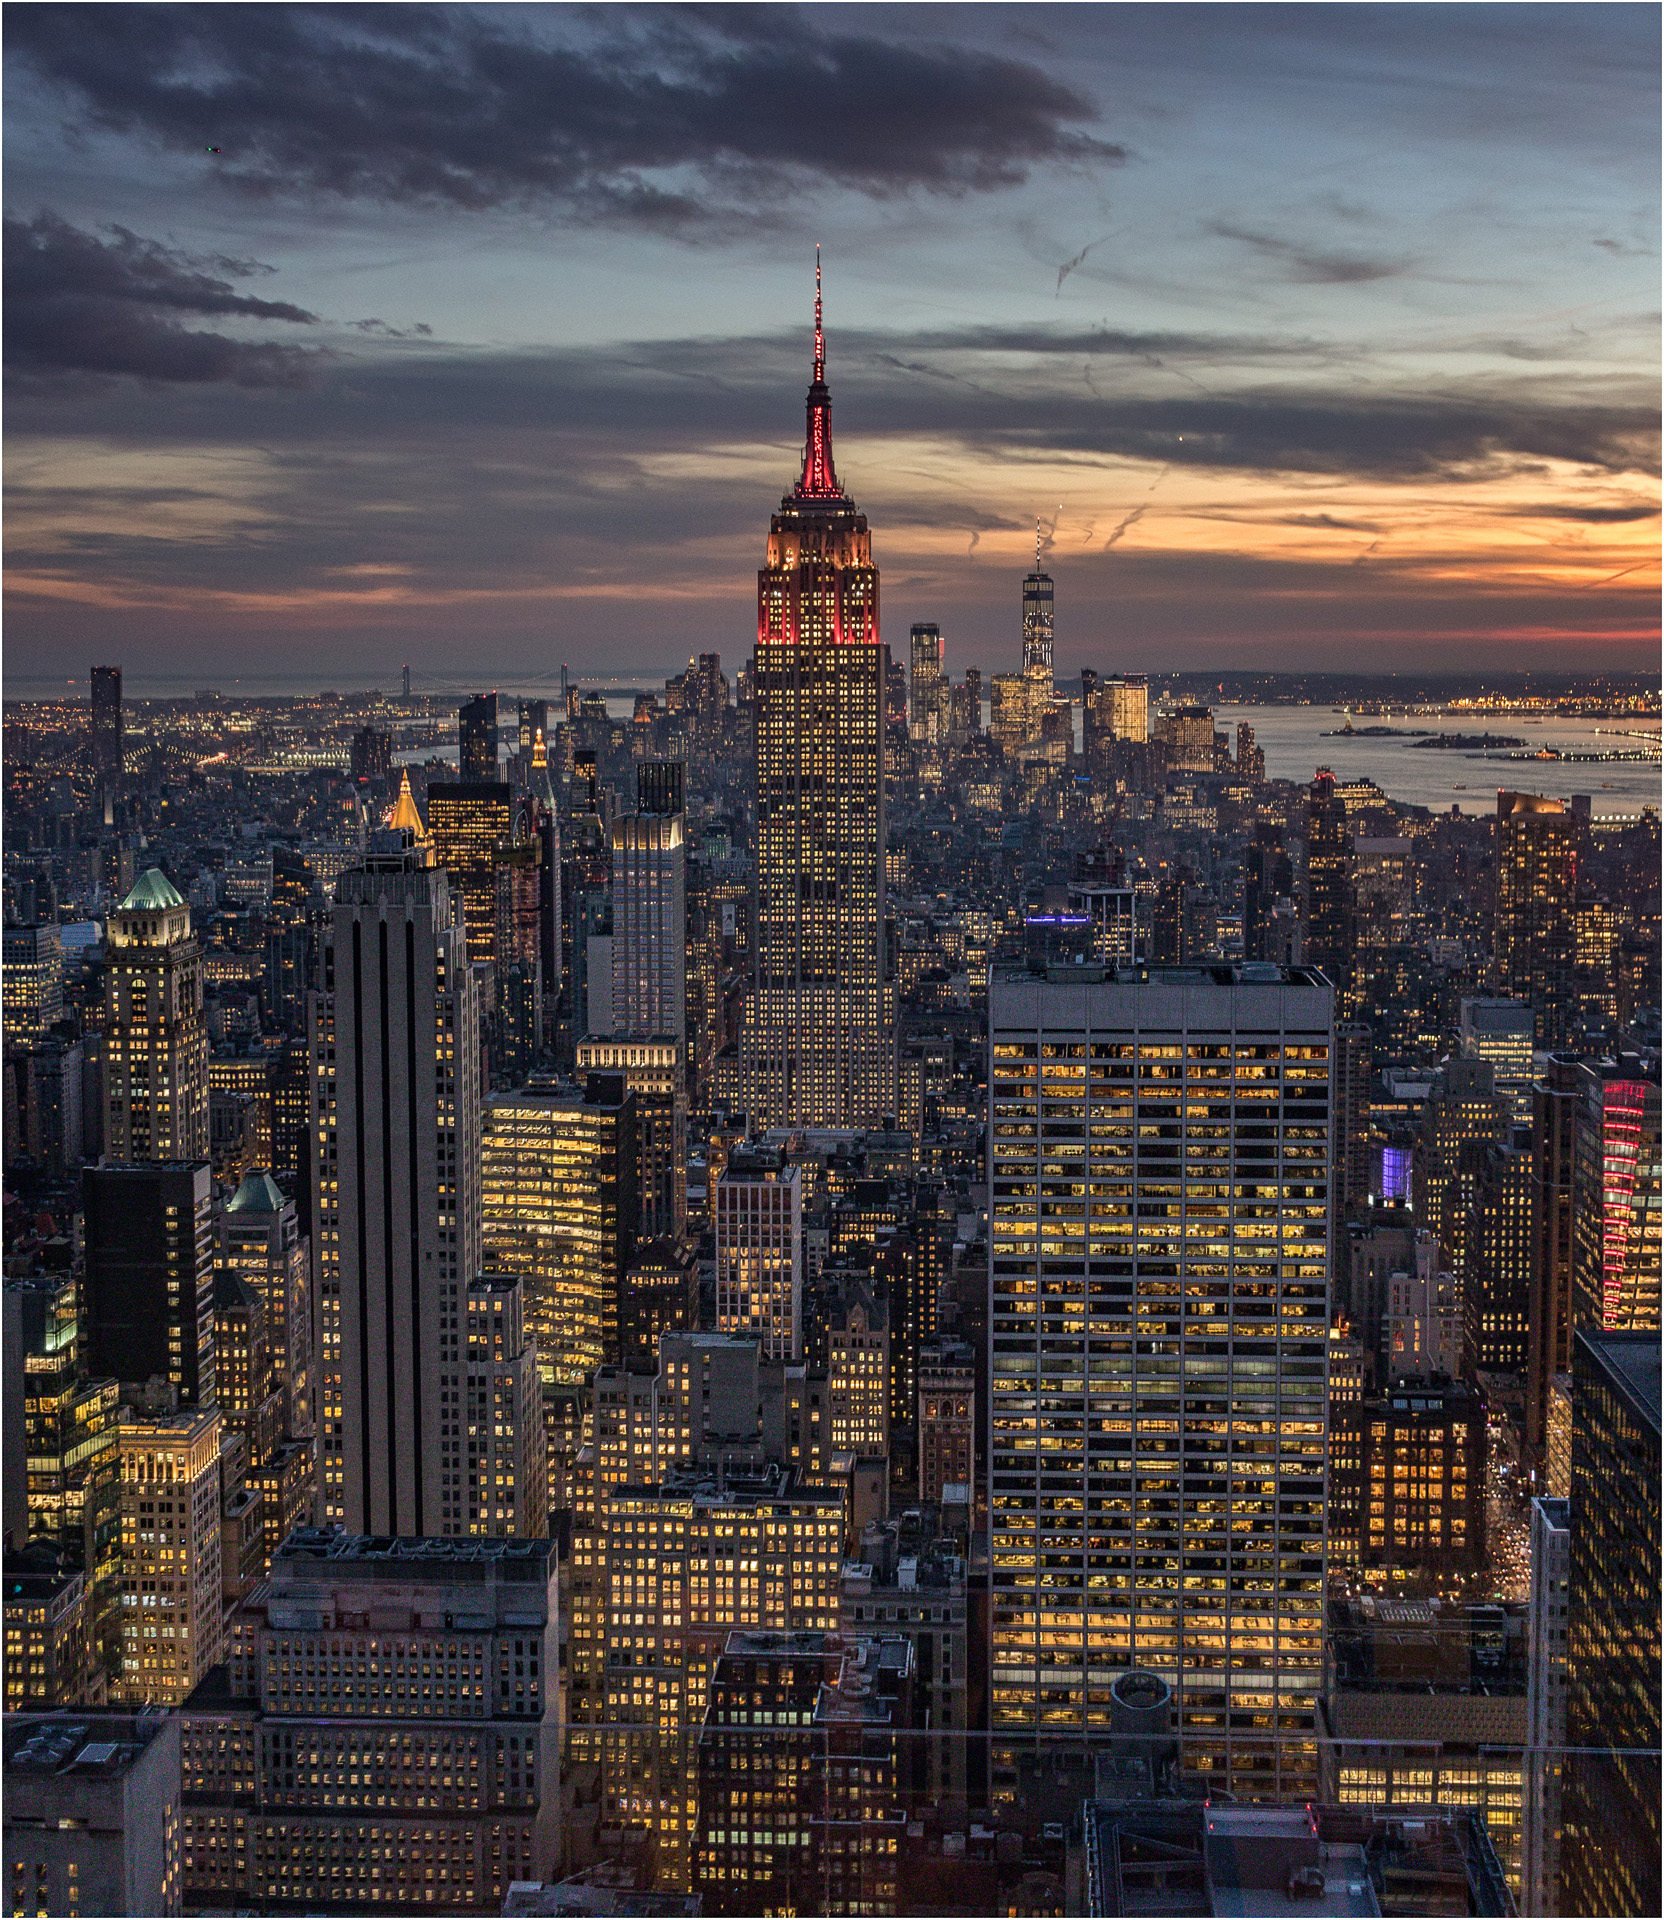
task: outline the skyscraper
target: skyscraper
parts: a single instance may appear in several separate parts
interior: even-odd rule
[[[1561,1912],[1579,1915],[1650,1915],[1660,1911],[1660,1532],[1658,1491],[1660,1468],[1660,1349],[1656,1332],[1592,1333],[1578,1330],[1573,1343],[1574,1415],[1569,1578],[1567,1598],[1569,1677],[1562,1807]]]
[[[495,783],[499,778],[497,694],[493,692],[478,696],[464,703],[459,712],[459,772],[461,781],[468,783]]]
[[[742,1081],[752,1128],[777,1125],[877,1126],[895,1112],[894,985],[885,977],[884,754],[887,652],[879,637],[878,582],[868,525],[835,477],[817,269],[815,349],[802,474],[770,524],[766,563],[759,573],[755,689],[757,887],[755,968],[742,1037]]]
[[[802,1186],[800,1169],[735,1156],[718,1179],[715,1202],[717,1329],[758,1338],[766,1359],[796,1362],[802,1358],[802,1300],[803,1266]]]
[[[1573,1220],[1578,1107],[1578,1060],[1571,1054],[1551,1055],[1545,1074],[1532,1087],[1532,1241],[1527,1371],[1525,1387],[1525,1440],[1532,1465],[1541,1470],[1547,1463],[1551,1382],[1570,1373],[1572,1328]]]
[[[1318,769],[1310,788],[1307,811],[1307,921],[1305,960],[1325,973],[1336,988],[1340,1016],[1350,1010],[1349,1003],[1354,966],[1353,943],[1352,848],[1347,829],[1345,801],[1336,793],[1335,777],[1329,769]]]
[[[1037,527],[1035,567],[1024,579],[1022,597],[1023,667],[1025,674],[1036,668],[1043,669],[1048,689],[1053,684],[1054,668],[1054,583],[1052,577],[1041,569],[1041,538]]]
[[[915,744],[938,745],[944,742],[947,726],[947,680],[944,670],[944,652],[940,627],[933,623],[918,623],[910,628],[909,736]]]
[[[664,1035],[686,1043],[686,866],[683,817],[679,811],[667,813],[640,812],[616,817],[610,825],[612,864],[612,964],[611,1031],[616,1034]]]
[[[192,930],[190,909],[160,871],[153,868],[143,874],[109,917],[105,999],[105,1148],[112,1161],[207,1159],[209,1148],[208,1038],[202,1015],[201,950]]]
[[[434,862],[448,874],[451,892],[460,899],[467,936],[468,958],[480,963],[498,961],[498,876],[500,851],[511,844],[515,812],[510,784],[494,780],[435,784],[428,791],[428,835]]]
[[[1545,1047],[1562,1044],[1568,1036],[1575,951],[1575,910],[1584,823],[1558,800],[1500,789],[1497,800],[1497,876],[1493,947],[1497,981],[1503,991],[1531,1002],[1535,1010],[1537,1042]]]
[[[320,1406],[320,1514],[359,1533],[424,1535],[464,1532],[463,1326],[467,1288],[481,1267],[479,998],[445,876],[418,850],[395,844],[374,846],[361,867],[339,876],[312,1021],[316,1150],[313,1218],[319,1231]]]
[[[292,1436],[309,1435],[313,1430],[316,1388],[310,1242],[299,1230],[297,1209],[265,1172],[250,1172],[226,1206],[220,1221],[220,1262],[254,1286],[265,1301],[267,1337],[284,1400],[283,1432]]]
[[[1572,1216],[1572,1327],[1609,1332],[1659,1330],[1661,1245],[1660,1090],[1658,1067],[1633,1055],[1583,1062],[1578,1069]]]
[[[90,677],[90,714],[93,766],[105,819],[109,821],[112,802],[122,794],[124,742],[122,695],[122,672],[120,667],[93,666]]]
[[[124,1600],[120,1696],[130,1702],[177,1706],[220,1659],[223,1645],[220,1504],[221,1414],[210,1405],[157,1419],[140,1419],[122,1424],[119,1435]]]
[[[994,1793],[1009,1792],[1017,1747],[1051,1733],[1108,1734],[1111,1685],[1130,1667],[1157,1670],[1174,1690],[1186,1767],[1243,1797],[1284,1799],[1315,1789],[1324,1599],[1332,990],[1318,974],[1262,965],[1169,979],[1156,970],[996,967],[990,989],[991,1670]]]
[[[158,1376],[176,1387],[182,1406],[193,1409],[215,1400],[212,1183],[207,1162],[149,1162],[86,1167],[82,1183],[86,1268],[84,1287],[86,1360],[91,1373],[141,1383]]]

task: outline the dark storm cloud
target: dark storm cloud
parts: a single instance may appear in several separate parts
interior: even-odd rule
[[[127,375],[167,382],[226,382],[244,386],[290,386],[307,377],[318,355],[281,344],[240,340],[181,324],[186,316],[312,324],[317,317],[294,305],[238,293],[231,282],[267,272],[259,263],[220,256],[196,257],[113,226],[104,237],[81,231],[48,211],[30,220],[7,217],[4,223],[4,346],[7,372],[29,380],[70,375]]]
[[[1115,163],[1125,152],[1078,129],[1096,113],[1086,97],[1031,64],[962,46],[926,48],[857,31],[826,30],[793,10],[634,7],[511,18],[471,10],[400,6],[45,5],[15,10],[7,44],[89,124],[199,155],[218,177],[251,194],[318,195],[475,208],[538,201],[580,218],[676,230],[712,215],[748,218],[783,196],[834,184],[879,197],[912,189],[953,196],[1017,183],[1035,163]]]
[[[1573,503],[1540,503],[1507,508],[1507,517],[1552,519],[1591,524],[1626,524],[1658,518],[1661,510],[1656,504],[1635,504],[1607,506],[1592,506]]]

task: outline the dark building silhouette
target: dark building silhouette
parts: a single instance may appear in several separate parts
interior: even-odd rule
[[[176,1386],[182,1407],[204,1406],[216,1400],[212,1181],[208,1162],[155,1161],[90,1167],[84,1170],[86,1357],[89,1374],[140,1383],[159,1376]]]

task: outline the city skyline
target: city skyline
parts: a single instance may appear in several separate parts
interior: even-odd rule
[[[338,680],[344,645],[372,680],[454,666],[459,639],[482,680],[570,663],[579,677],[661,675],[701,648],[743,653],[756,514],[791,453],[812,244],[824,241],[844,481],[880,527],[893,659],[912,621],[941,624],[950,672],[1012,663],[1017,580],[1040,543],[1058,587],[1057,668],[1320,667],[1348,648],[1382,667],[1643,666],[1656,635],[1653,169],[1652,14],[1600,8],[976,9],[844,8],[706,16],[651,9],[473,9],[354,25],[325,12],[161,9],[33,10],[11,32],[13,624],[39,673],[118,656],[139,675],[214,673],[231,634],[249,670]]]

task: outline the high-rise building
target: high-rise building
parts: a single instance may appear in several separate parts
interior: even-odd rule
[[[116,1694],[132,1703],[177,1706],[219,1661],[223,1650],[220,1453],[222,1422],[217,1408],[206,1406],[166,1416],[128,1420],[119,1430],[123,1605],[121,1674]]]
[[[110,821],[112,804],[123,793],[124,732],[123,728],[122,675],[120,667],[93,666],[90,679],[90,719],[93,768],[106,823]]]
[[[975,1475],[976,1378],[973,1349],[964,1342],[943,1342],[922,1349],[919,1360],[917,1433],[919,1456],[919,1493],[921,1501],[941,1503],[947,1485],[970,1487]]]
[[[261,1466],[274,1453],[282,1437],[284,1400],[273,1364],[263,1297],[254,1286],[235,1272],[222,1266],[216,1271],[214,1288],[215,1314],[216,1396],[226,1435],[235,1435],[241,1442],[241,1472]]]
[[[713,1208],[716,1254],[716,1310],[718,1330],[758,1339],[764,1359],[794,1362],[802,1359],[803,1217],[801,1169],[759,1156],[733,1156],[717,1183]]]
[[[625,1276],[634,1250],[639,1162],[635,1098],[617,1073],[590,1073],[584,1092],[533,1087],[491,1097],[484,1112],[481,1147],[485,1253],[491,1268],[520,1274],[525,1282],[524,1315],[546,1389],[585,1387],[617,1346]]]
[[[1633,1055],[1583,1062],[1577,1070],[1578,1101],[1575,1130],[1572,1222],[1573,1328],[1612,1332],[1660,1329],[1661,1200],[1660,1155],[1660,1088],[1658,1067]]]
[[[61,934],[57,924],[4,926],[3,961],[5,984],[3,1000],[3,1032],[5,1049],[34,1045],[63,1017],[62,973],[63,965]]]
[[[385,781],[391,777],[391,735],[385,730],[368,725],[354,732],[351,744],[350,768],[354,780]]]
[[[181,1815],[179,1722],[171,1715],[149,1713],[127,1716],[69,1712],[7,1720],[4,1732],[6,1909],[13,1914],[172,1916],[182,1911]]]
[[[686,815],[686,763],[679,759],[646,759],[638,762],[636,768],[637,814],[665,817]]]
[[[835,475],[817,286],[814,374],[807,401],[807,435],[801,478],[771,520],[766,563],[759,573],[754,707],[756,802],[756,952],[742,1035],[742,1096],[753,1129],[776,1125],[881,1126],[895,1110],[894,984],[887,976],[884,929],[886,651],[880,639],[878,582],[868,527]]]
[[[1294,895],[1293,864],[1283,845],[1283,829],[1277,822],[1259,821],[1244,856],[1243,950],[1245,960],[1254,961],[1272,958],[1268,948],[1271,932],[1271,914],[1277,900]]]
[[[475,697],[464,703],[459,711],[459,777],[464,783],[496,783],[499,779],[498,696],[493,692]]]
[[[945,744],[948,725],[948,681],[945,669],[943,640],[939,626],[933,623],[916,623],[910,630],[909,736],[915,744],[933,746]]]
[[[467,937],[469,959],[480,963],[498,961],[498,881],[501,851],[512,845],[515,812],[512,786],[494,779],[430,785],[428,792],[428,842],[435,864],[448,874],[451,894],[460,901]]]
[[[1149,737],[1147,676],[1138,674],[1119,674],[1104,681],[1098,691],[1100,722],[1112,740],[1144,744]]]
[[[208,1037],[202,1014],[201,950],[192,930],[190,909],[160,871],[153,868],[142,875],[108,919],[104,1041],[105,1151],[112,1160],[205,1160],[209,1150]]]
[[[612,916],[612,981],[610,1033],[664,1035],[686,1043],[686,864],[683,816],[679,813],[644,813],[616,816],[610,824]]]
[[[1329,1485],[1329,1552],[1331,1568],[1350,1573],[1361,1567],[1370,1583],[1391,1589],[1395,1584],[1459,1595],[1486,1566],[1486,1404],[1465,1381],[1403,1379],[1383,1393],[1332,1407],[1334,1460]]]
[[[1463,996],[1459,1010],[1461,1049],[1465,1055],[1490,1061],[1497,1086],[1513,1102],[1513,1119],[1524,1124],[1531,1120],[1531,1087],[1534,1076],[1534,1014],[1529,1003],[1492,995]]]
[[[637,1240],[681,1239],[687,1228],[687,1103],[683,1065],[685,1050],[669,1035],[624,1032],[581,1040],[576,1051],[577,1072],[585,1079],[594,1074],[622,1077],[626,1091],[634,1098],[639,1155],[635,1195],[636,1215],[632,1230]]]
[[[1042,668],[1048,692],[1053,684],[1054,668],[1054,581],[1040,566],[1041,541],[1037,530],[1035,567],[1024,579],[1022,594],[1022,663],[1025,674],[1031,669]]]
[[[1539,1472],[1546,1464],[1552,1382],[1570,1375],[1573,1289],[1573,1211],[1577,1133],[1579,1060],[1573,1054],[1551,1054],[1545,1074],[1532,1086],[1532,1240],[1527,1375],[1525,1385],[1525,1439],[1529,1461]],[[1548,1491],[1559,1496],[1569,1490],[1569,1452],[1566,1480]]]
[[[996,968],[990,985],[990,1511],[992,1576],[991,1716],[996,1795],[1012,1791],[1017,1747],[1056,1732],[1108,1731],[1111,1685],[1129,1666],[1159,1670],[1177,1696],[1186,1766],[1243,1797],[1285,1798],[1314,1788],[1324,1595],[1332,992],[1320,974],[1258,966],[1191,980],[1143,970],[1083,983],[1080,968]]]
[[[1304,954],[1307,963],[1321,969],[1335,986],[1342,1013],[1350,1011],[1349,998],[1354,967],[1354,937],[1352,877],[1353,845],[1346,824],[1346,804],[1336,791],[1335,777],[1329,769],[1319,769],[1311,785],[1307,809],[1307,919]]]
[[[361,867],[339,875],[312,1014],[315,1161],[312,1216],[318,1235],[320,1518],[382,1535],[457,1533],[464,1529],[463,1348],[466,1288],[481,1268],[479,993],[445,875],[395,833],[375,837]]]
[[[1440,1242],[1447,1265],[1462,1279],[1466,1275],[1469,1258],[1468,1236],[1479,1176],[1488,1147],[1508,1135],[1510,1102],[1497,1094],[1491,1063],[1477,1057],[1455,1055],[1446,1060],[1431,1088],[1424,1109],[1414,1165],[1415,1218]]]
[[[1575,963],[1575,911],[1585,823],[1557,800],[1499,789],[1497,800],[1496,899],[1493,947],[1497,984],[1507,993],[1530,1003],[1534,1008],[1537,1043],[1546,1047],[1562,1044],[1568,1037],[1572,1011],[1572,979]]]
[[[265,1910],[497,1913],[512,1882],[552,1879],[560,1853],[558,1755],[558,1629],[552,1546],[544,1539],[370,1538],[302,1528],[274,1556],[271,1573],[232,1617],[225,1681],[188,1702],[180,1715],[189,1891],[194,1905]]]
[[[94,1644],[86,1574],[58,1549],[43,1543],[33,1548],[7,1548],[1,1589],[4,1603],[4,1699],[6,1715],[45,1712],[63,1706],[104,1704],[107,1680]]]
[[[465,1525],[457,1530],[480,1536],[540,1538],[548,1532],[548,1463],[535,1343],[524,1333],[523,1283],[519,1275],[484,1273],[471,1282],[466,1296],[466,1463],[463,1469]]]
[[[1558,1913],[1564,1747],[1566,1743],[1569,1640],[1570,1504],[1566,1498],[1540,1497],[1532,1501],[1530,1532],[1530,1596],[1526,1746],[1522,1798],[1521,1912],[1549,1917]]]
[[[1580,1915],[1649,1915],[1661,1911],[1660,1838],[1660,1514],[1660,1349],[1657,1332],[1588,1332],[1574,1334],[1571,1529],[1566,1616],[1569,1625],[1567,1735],[1562,1794],[1561,1913]]]
[[[195,1410],[215,1402],[212,1185],[208,1163],[156,1161],[133,1164],[108,1163],[83,1169],[85,1358],[90,1373],[140,1383],[159,1377],[176,1387],[181,1405]]]
[[[1038,729],[1038,723],[1031,714],[1031,683],[1025,674],[1007,673],[994,675],[991,684],[990,735],[1007,758],[1014,757]]]
[[[1467,1264],[1462,1292],[1464,1318],[1463,1371],[1470,1376],[1482,1371],[1524,1376],[1529,1355],[1534,1192],[1532,1143],[1527,1128],[1515,1128],[1507,1138],[1493,1142],[1484,1150],[1465,1237]]]
[[[890,1331],[886,1309],[859,1293],[834,1314],[827,1330],[826,1380],[828,1443],[833,1452],[848,1452],[863,1457],[888,1459],[890,1448]]]
[[[315,1396],[314,1321],[310,1238],[299,1231],[297,1207],[265,1172],[248,1173],[220,1216],[220,1262],[256,1288],[265,1304],[266,1332],[277,1384],[283,1396],[282,1432],[291,1437],[313,1433]]]

